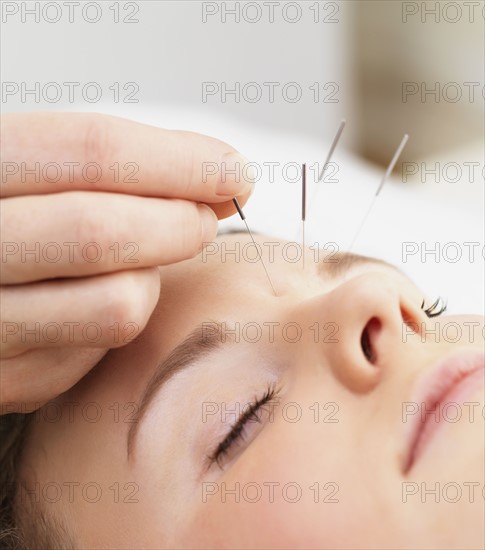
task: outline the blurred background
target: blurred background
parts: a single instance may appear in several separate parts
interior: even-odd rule
[[[112,104],[114,91],[107,89],[115,83],[137,83],[136,103],[123,103],[131,112],[151,106],[179,105],[249,120],[255,125],[323,139],[330,136],[343,116],[348,119],[345,146],[367,160],[386,164],[402,129],[413,135],[402,160],[422,158],[484,139],[484,39],[485,33],[484,2],[409,2],[377,0],[274,2],[235,2],[163,1],[119,2],[117,10],[112,9],[114,2],[2,2],[2,81],[27,84],[57,82],[101,83],[103,96],[99,101],[85,102],[78,90],[73,103],[86,104],[94,109],[107,102]],[[2,110],[65,109],[73,106],[66,89],[58,101],[32,101],[34,96],[8,95],[2,99]],[[289,87],[285,99],[282,87],[296,81],[302,93],[299,101],[292,101],[298,89]],[[203,83],[213,83],[217,90],[202,101]],[[274,101],[270,102],[268,81],[276,83]],[[239,96],[224,93],[223,82],[228,92],[239,84]],[[55,98],[55,88],[44,90]],[[253,101],[258,92],[263,92],[259,101]],[[101,16],[95,5],[103,5]],[[243,88],[253,81],[257,86]],[[65,6],[75,4],[70,12]]]
[[[97,2],[2,2],[1,57],[2,111],[77,110],[107,112],[161,126],[190,129],[214,135],[231,143],[253,161],[322,163],[342,118],[348,121],[335,155],[334,177],[310,190],[319,206],[309,224],[309,239],[336,241],[344,249],[351,240],[378,185],[382,173],[405,132],[411,136],[393,175],[356,244],[357,251],[387,258],[410,272],[433,294],[439,279],[438,292],[455,296],[465,308],[484,312],[484,166],[485,2],[368,0],[275,2],[211,2],[185,1]],[[248,210],[255,228],[295,240],[298,235],[298,214],[295,210],[296,182],[279,172],[278,201],[274,201],[276,187],[263,174]],[[442,256],[442,248],[451,242],[457,242],[463,253],[457,261]],[[441,246],[438,257],[421,255],[422,242]],[[420,244],[420,250],[404,262],[403,248],[408,241]],[[464,242],[479,242],[473,258],[467,257]],[[468,290],[456,290],[458,280]]]

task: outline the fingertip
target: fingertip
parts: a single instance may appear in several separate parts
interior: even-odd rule
[[[213,241],[217,234],[218,228],[218,219],[214,211],[208,206],[205,204],[201,203],[196,205],[199,213],[202,227],[202,242]]]
[[[217,196],[232,197],[246,194],[250,194],[255,180],[255,171],[248,159],[236,151],[231,151],[223,154],[221,158],[220,167],[219,178],[217,182],[215,191]]]
[[[148,314],[147,322],[153,312],[159,300],[161,283],[160,279],[160,275],[158,267],[149,267],[151,268],[146,268],[148,281],[147,282],[147,302],[146,307]]]
[[[254,181],[253,181],[248,191],[237,196],[238,201],[241,206],[246,204],[251,196],[252,196],[255,190],[255,185]]]
[[[122,283],[126,299],[122,299],[118,314],[121,317],[116,319],[121,327],[137,326],[136,336],[142,332],[145,328],[155,309],[160,297],[160,288],[161,284],[159,271],[157,267],[148,267],[119,273],[118,276],[125,284]]]

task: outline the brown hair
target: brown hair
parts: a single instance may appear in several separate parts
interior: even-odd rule
[[[23,486],[23,481],[20,475],[20,468],[22,457],[22,453],[34,413],[27,414],[11,413],[0,416],[0,549],[25,550],[34,548],[50,550],[65,549],[74,549],[75,547],[65,528],[56,521],[51,520],[42,508],[31,499],[20,502],[19,493]]]

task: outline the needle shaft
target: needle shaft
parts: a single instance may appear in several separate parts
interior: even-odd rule
[[[342,119],[336,134],[335,135],[324,163],[321,171],[318,177],[317,183],[319,183],[323,178],[326,170],[329,165],[334,152],[339,141],[346,124],[346,120]],[[318,194],[319,186],[317,185],[314,190],[311,200],[310,205],[310,209],[314,208],[313,204],[317,204],[316,198]]]
[[[346,124],[346,120],[342,119],[327,156],[320,173],[318,181],[322,179],[325,171],[332,157],[334,151],[337,145]]]
[[[386,171],[374,196],[360,224],[358,229],[348,249],[349,253],[362,230],[370,214],[378,196],[384,185],[387,180],[392,172],[409,138],[409,134],[405,134],[393,157]]]
[[[382,179],[378,189],[376,192],[376,197],[380,192],[385,183],[392,172],[409,138],[409,134],[405,134],[388,167]]]
[[[234,197],[233,202],[241,218],[244,223],[252,241],[254,245],[259,259],[262,265],[267,277],[273,292],[275,296],[278,296],[274,287],[268,271],[264,262],[262,256],[251,231],[246,220],[244,213],[237,199]]]

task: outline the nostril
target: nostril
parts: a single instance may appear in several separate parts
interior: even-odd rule
[[[375,347],[375,338],[381,327],[381,323],[378,318],[373,317],[375,318],[371,318],[364,328],[361,337],[361,347],[364,354],[366,358],[371,364],[375,364],[377,360],[377,353]]]

